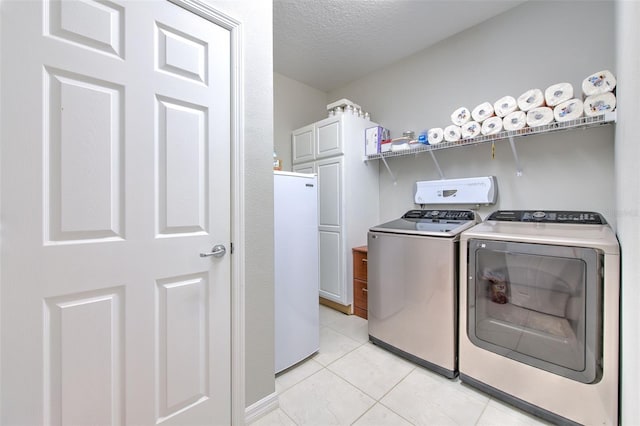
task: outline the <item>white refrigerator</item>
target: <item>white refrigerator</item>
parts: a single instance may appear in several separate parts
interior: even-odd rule
[[[317,175],[285,172],[274,172],[274,212],[275,312],[275,372],[277,373],[295,364],[318,351],[319,347],[319,271],[318,240]]]

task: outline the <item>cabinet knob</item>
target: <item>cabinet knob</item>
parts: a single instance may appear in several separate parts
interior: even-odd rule
[[[362,261],[363,263],[367,263],[368,262],[367,258],[363,258]]]
[[[368,293],[368,289],[366,288],[362,288],[362,292],[364,293]]]

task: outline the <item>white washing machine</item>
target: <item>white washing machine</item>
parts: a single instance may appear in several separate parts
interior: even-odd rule
[[[410,210],[402,218],[371,228],[368,234],[368,325],[369,337],[372,342],[416,363],[451,378],[457,376],[457,285],[458,245],[461,232],[477,223],[476,214],[470,210]]]
[[[460,245],[460,277],[459,368],[461,381],[557,424],[618,425],[619,297],[620,248],[615,234],[600,214],[590,212],[544,211],[496,211],[482,223],[462,233]]]

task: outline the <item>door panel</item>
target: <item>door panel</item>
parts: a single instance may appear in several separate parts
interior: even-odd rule
[[[44,104],[44,115],[46,126],[44,135],[45,179],[49,184],[45,188],[45,217],[49,242],[76,242],[113,237],[124,238],[122,226],[124,210],[123,196],[124,168],[122,155],[123,141],[122,123],[124,108],[124,86],[57,69],[47,67],[45,71]]]
[[[123,303],[124,289],[120,287],[81,294],[77,294],[45,299],[44,316],[44,353],[44,375],[49,378],[45,388],[45,399],[51,403],[46,407],[52,425],[71,424],[124,424],[124,377],[125,367],[122,352],[124,345],[124,316]],[[92,398],[88,399],[82,395],[91,389]],[[84,400],[84,404],[73,403]]]
[[[343,159],[340,157],[318,161],[317,166],[319,193],[319,225],[322,226],[340,227],[342,220],[342,216],[341,212],[342,206],[342,169]]]
[[[306,163],[295,165],[292,168],[293,172],[300,173],[306,173],[311,174],[316,173],[315,165],[316,164],[312,162],[310,163]]]
[[[49,1],[44,6],[44,14],[45,34],[51,37],[55,37],[80,46],[123,58],[124,48],[124,7],[109,1],[100,2],[56,1]]]
[[[2,2],[2,118],[1,211],[3,233],[1,258],[2,310],[2,424],[230,424],[230,257],[199,257],[217,243],[230,244],[230,32],[166,1],[139,2],[90,1]]]
[[[206,42],[190,36],[177,29],[173,28],[157,23],[156,28],[158,44],[157,47],[157,69],[173,75],[178,76],[198,82],[206,85],[208,82],[208,60],[207,62],[208,51]]]
[[[157,97],[157,136],[158,168],[157,183],[159,200],[158,217],[158,234],[164,236],[207,231],[206,219],[208,215],[207,171],[208,171],[206,130],[207,110],[205,106],[189,104],[175,99]]]
[[[345,304],[345,300],[341,276],[342,258],[341,252],[342,240],[340,232],[320,230],[319,235],[320,279],[320,296]]]
[[[316,158],[321,158],[343,154],[342,145],[342,123],[339,115],[335,117],[330,117],[315,124],[316,128],[316,136],[317,140],[316,145]]]
[[[159,358],[157,373],[159,380],[158,419],[164,419],[184,408],[207,399],[209,392],[209,336],[207,332],[209,313],[207,276],[202,274],[190,276],[175,277],[157,281],[157,331],[159,337],[157,351]]]
[[[315,126],[312,124],[299,129],[293,132],[292,137],[293,164],[315,160],[315,145],[314,141],[315,135]]]

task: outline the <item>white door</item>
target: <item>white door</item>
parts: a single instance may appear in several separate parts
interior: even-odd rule
[[[230,257],[199,257],[219,243],[230,249],[230,32],[166,1],[81,1],[2,1],[1,241],[2,379],[1,424],[93,425],[230,424]]]

